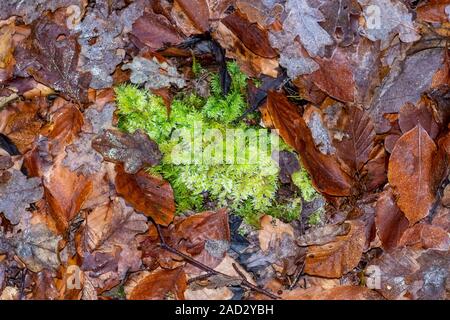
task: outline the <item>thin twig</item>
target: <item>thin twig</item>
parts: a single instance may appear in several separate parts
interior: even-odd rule
[[[225,277],[233,278],[231,276],[215,270],[200,262],[172,247],[167,244],[162,234],[160,226],[152,220],[153,223],[156,227],[160,242],[160,247],[163,249],[168,251],[181,257],[188,263],[208,273],[208,277],[212,275],[221,275]],[[241,281],[241,285],[249,289],[265,295],[273,299],[280,299],[280,297],[273,294],[264,289],[254,285],[247,280],[244,275],[240,271],[236,270],[237,273],[242,277]],[[235,269],[237,268],[233,266]]]

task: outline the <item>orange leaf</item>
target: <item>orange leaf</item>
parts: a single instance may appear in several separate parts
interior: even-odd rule
[[[125,289],[127,293],[127,299],[132,300],[184,300],[184,292],[187,288],[187,282],[186,275],[182,267],[171,270],[158,269],[150,273],[144,273],[135,279],[131,279],[127,284]]]
[[[156,223],[167,226],[172,222],[175,212],[175,205],[173,191],[169,183],[166,181],[150,175],[143,170],[141,170],[134,175],[126,173],[122,165],[116,165],[116,170],[117,174],[115,179],[117,192],[121,196],[138,211],[152,218]]]
[[[350,271],[358,265],[362,255],[366,241],[364,223],[360,221],[347,221],[351,224],[351,228],[348,234],[342,236],[338,236],[334,242],[319,246],[312,246],[308,247],[308,251],[305,262],[305,273],[329,278],[338,278]]]
[[[438,154],[436,145],[425,130],[419,125],[418,125],[403,135],[396,143],[389,161],[388,175],[389,183],[393,186],[395,193],[398,197],[397,204],[409,221],[410,225],[414,224],[427,216],[435,200],[436,190],[444,168],[442,164],[441,158]]]

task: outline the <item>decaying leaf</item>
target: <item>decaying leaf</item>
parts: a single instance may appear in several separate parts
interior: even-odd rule
[[[325,20],[319,24],[332,36],[339,45],[344,47],[353,43],[357,30],[357,19],[361,11],[361,10],[356,0],[329,0],[323,2],[319,9],[325,15]]]
[[[121,68],[124,70],[131,70],[131,75],[130,79],[132,83],[139,84],[145,84],[146,89],[158,89],[168,87],[173,84],[180,88],[184,87],[186,84],[182,76],[178,73],[177,69],[166,62],[159,62],[155,56],[152,60],[141,57],[135,57],[131,63],[126,64]]]
[[[310,229],[307,232],[296,239],[296,243],[300,246],[320,245],[324,245],[330,242],[335,241],[337,236],[343,236],[349,233],[351,227],[351,223],[345,223],[338,225],[327,225],[323,227],[316,228]]]
[[[184,292],[187,287],[187,282],[186,275],[182,267],[171,270],[159,269],[154,271],[138,274],[131,278],[126,285],[125,289],[128,299],[133,300],[184,300]]]
[[[17,62],[17,68],[20,72],[20,75],[30,75],[34,77],[36,81],[41,82],[60,92],[66,98],[75,100],[77,103],[87,102],[87,89],[89,85],[91,76],[90,74],[77,71],[79,57],[80,47],[75,36],[70,34],[70,30],[50,20],[50,17],[43,17],[35,23],[32,34],[16,51],[15,57]]]
[[[21,216],[24,215],[26,210],[30,204],[40,200],[43,196],[43,192],[42,183],[40,178],[31,178],[29,179],[18,170],[13,169],[10,171],[11,175],[7,181],[0,180],[0,210],[12,224],[18,224],[21,220]]]
[[[161,159],[161,154],[156,143],[151,140],[144,132],[138,130],[131,134],[124,133],[118,130],[109,129],[104,131],[93,139],[92,143],[92,147],[100,153],[101,153],[105,160],[116,163],[123,163],[125,172],[133,174],[139,171],[143,166],[148,165],[152,166],[158,164]]]
[[[401,2],[390,0],[357,0],[363,8],[363,14],[366,20],[366,25],[365,34],[370,40],[375,41],[377,40],[388,41],[398,33],[402,42],[414,42],[420,38],[414,26],[411,13],[409,13],[407,7]]]
[[[390,127],[388,121],[384,118],[384,114],[395,113],[399,112],[401,107],[409,102],[416,105],[421,98],[421,94],[432,87],[433,78],[438,71],[444,67],[445,51],[440,48],[433,48],[420,51],[408,57],[403,61],[398,61],[393,65],[389,74],[383,81],[380,87],[373,98],[369,111],[376,127],[376,132],[386,132]]]
[[[81,9],[82,8],[83,0],[36,0],[32,1],[14,0],[7,0],[2,3],[2,9],[0,13],[0,20],[4,20],[11,16],[21,16],[27,24],[40,17],[41,17],[42,13],[48,10],[52,11],[52,12],[60,8],[71,6],[71,5],[76,6]]]
[[[351,228],[348,234],[336,237],[336,241],[323,245],[308,247],[308,250],[305,263],[305,273],[318,276],[332,278],[338,278],[350,271],[357,266],[361,258],[366,240],[365,235],[364,224],[360,221],[349,221]]]
[[[322,154],[316,147],[310,132],[295,106],[290,103],[284,94],[271,91],[268,95],[267,102],[267,110],[272,120],[272,122],[282,138],[299,152],[303,164],[310,174],[314,185],[320,191],[330,195],[343,196],[350,195],[352,186],[351,178],[341,169],[336,159],[328,155]]]
[[[375,222],[378,234],[380,238],[383,248],[387,250],[391,250],[397,247],[401,236],[408,227],[409,223],[404,214],[401,212],[396,203],[391,188],[381,193],[377,201],[376,210]]]
[[[43,268],[52,269],[56,269],[60,264],[58,253],[59,253],[58,244],[62,237],[56,235],[50,230],[49,230],[45,224],[40,223],[29,225],[19,234],[10,239],[9,242],[14,249],[15,254],[26,264],[27,268],[34,272],[40,272]]]
[[[94,135],[82,133],[78,139],[71,145],[67,146],[65,150],[67,154],[62,163],[67,167],[73,172],[87,176],[91,175],[100,171],[102,164],[103,159],[101,155],[93,149],[91,145]]]
[[[117,66],[123,60],[125,52],[124,48],[126,44],[124,40],[126,32],[131,31],[131,27],[135,20],[141,16],[144,8],[144,1],[135,1],[122,10],[113,10],[112,3],[108,1],[97,1],[94,8],[88,12],[81,22],[73,27],[73,34],[79,33],[78,42],[81,46],[81,50],[80,54],[83,59],[81,66],[81,70],[92,74],[90,86],[96,89],[106,88],[113,85],[113,80],[111,75]]]
[[[125,172],[123,166],[117,164],[116,169],[117,173],[115,181],[117,193],[121,196],[139,212],[141,212],[150,217],[157,223],[163,225],[167,225],[171,223],[174,217],[175,211],[175,205],[173,191],[170,185],[167,181],[152,176],[142,170],[133,175]]]
[[[397,202],[398,206],[412,225],[427,216],[434,202],[436,194],[436,188],[442,177],[443,169],[443,164],[437,152],[437,147],[426,131],[419,125],[418,125],[403,135],[397,142],[391,155],[389,163],[388,178],[398,198]]]

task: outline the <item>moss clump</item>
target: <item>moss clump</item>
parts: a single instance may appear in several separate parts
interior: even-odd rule
[[[319,195],[315,189],[313,187],[309,176],[307,171],[303,168],[300,169],[292,174],[292,180],[295,185],[300,189],[302,197],[305,201],[309,202],[313,200]]]
[[[301,199],[295,200],[287,204],[278,204],[275,199],[278,186],[279,166],[271,157],[273,152],[278,152],[276,145],[278,136],[265,129],[254,130],[242,121],[237,121],[247,107],[244,96],[247,78],[238,68],[235,63],[229,63],[228,67],[232,80],[230,92],[226,95],[222,94],[218,76],[213,74],[211,82],[211,96],[206,99],[190,94],[174,99],[169,111],[161,98],[146,91],[130,85],[126,85],[115,88],[119,110],[119,127],[129,132],[142,129],[154,140],[158,143],[164,156],[160,165],[148,169],[151,173],[161,175],[170,182],[174,191],[178,211],[195,210],[202,210],[205,198],[219,206],[226,206],[253,224],[257,224],[260,214],[269,213],[286,220],[298,219],[301,209]],[[239,131],[232,131],[239,143],[229,144],[225,139],[230,133],[230,128]],[[200,153],[195,141],[200,141]],[[264,145],[266,152],[259,152]]]

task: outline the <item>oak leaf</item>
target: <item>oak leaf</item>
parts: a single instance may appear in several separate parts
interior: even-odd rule
[[[40,178],[32,178],[28,179],[23,173],[15,169],[11,169],[9,179],[6,181],[0,181],[0,212],[3,212],[6,218],[13,224],[18,224],[21,220],[21,216],[24,215],[26,210],[30,204],[40,200],[43,196],[43,192],[42,183]]]
[[[123,163],[124,165],[125,172],[133,174],[139,171],[143,166],[148,165],[152,166],[158,164],[162,157],[157,144],[148,137],[143,131],[139,130],[136,131],[132,134],[124,133],[118,130],[112,129],[107,129],[95,137],[92,142],[92,147],[102,155],[106,161],[117,163]]]

